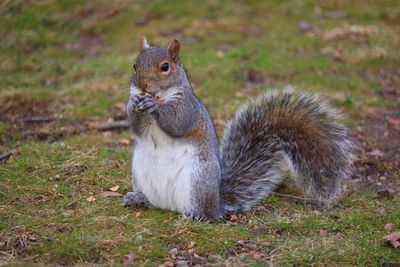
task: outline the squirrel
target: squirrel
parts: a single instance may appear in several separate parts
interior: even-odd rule
[[[131,80],[130,95],[127,107],[128,120],[135,137],[135,144],[132,162],[132,175],[133,191],[124,195],[124,206],[141,205],[179,212],[183,217],[198,220],[217,220],[228,214],[248,211],[263,198],[271,194],[282,183],[288,172],[296,185],[317,198],[320,206],[328,208],[332,205],[340,190],[341,181],[349,175],[351,163],[352,143],[348,137],[348,128],[340,123],[342,116],[317,95],[303,92],[298,92],[290,88],[264,93],[244,104],[228,124],[220,144],[209,112],[196,96],[188,79],[187,74],[180,61],[180,42],[175,39],[165,48],[150,46],[144,36],[141,40],[141,50],[136,59],[134,66],[135,71]]]

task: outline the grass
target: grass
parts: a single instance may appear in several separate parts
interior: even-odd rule
[[[92,131],[42,140],[25,137],[26,132],[63,130],[66,125],[21,127],[17,119],[31,114],[54,115],[82,122],[110,119],[117,104],[125,103],[128,95],[128,84],[141,35],[146,35],[151,43],[165,46],[176,36],[182,41],[182,59],[193,83],[196,93],[209,109],[216,120],[224,120],[230,117],[247,96],[256,94],[265,87],[291,84],[323,95],[348,114],[346,123],[353,128],[357,127],[359,115],[373,108],[399,109],[399,100],[383,97],[378,91],[383,82],[382,73],[388,73],[398,85],[400,30],[398,26],[400,7],[397,1],[276,1],[195,1],[191,2],[141,1],[111,1],[49,1],[33,3],[25,1],[6,1],[0,4],[0,112],[0,151],[17,150],[16,154],[5,164],[0,165],[0,264],[19,265],[45,265],[122,264],[130,252],[138,256],[135,264],[152,266],[168,260],[168,251],[175,247],[205,257],[216,254],[221,256],[213,264],[254,265],[276,264],[281,265],[382,265],[400,261],[400,251],[385,244],[381,239],[385,235],[384,224],[393,222],[395,230],[400,230],[400,197],[386,198],[374,192],[357,192],[329,211],[323,211],[293,200],[272,196],[263,202],[264,211],[255,210],[243,216],[238,224],[220,222],[211,224],[183,221],[175,213],[157,210],[123,208],[119,197],[104,197],[100,194],[114,185],[120,186],[119,192],[127,192],[130,187],[130,162],[132,145],[121,141],[132,139],[129,132],[99,133]],[[238,244],[239,239],[268,243],[269,260],[258,260],[244,252],[259,250]],[[262,85],[251,84],[244,76],[247,70],[260,72],[264,79]],[[301,20],[319,26],[320,32],[303,32],[298,25]],[[348,34],[350,25],[359,25],[364,33]],[[346,12],[338,18],[330,14],[337,10]],[[331,39],[324,37],[335,31],[342,32]],[[95,196],[96,202],[87,202],[89,196]],[[188,245],[195,241],[193,249]]]

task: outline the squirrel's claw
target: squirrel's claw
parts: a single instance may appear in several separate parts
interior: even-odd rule
[[[151,113],[155,110],[156,110],[158,106],[158,102],[151,96],[145,96],[140,102],[138,106],[138,109],[143,112],[150,113]]]
[[[141,101],[141,97],[138,95],[133,95],[131,96],[130,96],[127,107],[128,111],[128,112],[132,113],[133,112],[138,112],[139,110],[138,108]]]

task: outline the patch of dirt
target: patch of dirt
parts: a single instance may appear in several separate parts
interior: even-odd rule
[[[284,84],[288,81],[291,76],[295,75],[297,71],[293,69],[289,69],[289,70],[283,73],[269,73],[256,69],[249,68],[251,69],[245,69],[240,78],[245,82],[245,86],[234,94],[238,97],[245,97],[245,98],[259,94],[263,88],[268,88],[272,85],[280,84]]]
[[[15,226],[10,232],[6,233],[0,233],[0,249],[3,253],[0,254],[0,262],[6,262],[11,259],[16,257],[20,257],[29,254],[31,250],[33,245],[37,242],[37,237],[33,232],[29,231],[23,226]]]
[[[79,37],[77,42],[69,43],[64,44],[64,49],[75,52],[76,56],[81,59],[99,56],[102,52],[107,46],[107,45],[103,37],[90,34],[81,34]]]
[[[38,131],[38,124],[33,124],[29,122],[25,122],[25,118],[40,116],[43,117],[49,117],[53,112],[50,106],[50,101],[45,100],[41,101],[34,100],[25,98],[23,95],[16,94],[12,94],[1,99],[2,106],[0,108],[0,121],[5,122],[11,126],[0,137],[0,145],[12,140],[18,140],[22,139],[25,134],[31,131]]]
[[[400,98],[400,91],[399,87],[400,77],[400,68],[395,68],[397,69],[381,69],[379,74],[380,90],[379,88],[380,93],[384,98],[394,100],[399,100]]]
[[[74,135],[93,130],[104,131],[117,131],[124,130],[128,128],[127,122],[125,120],[127,116],[125,103],[117,103],[110,107],[110,118],[97,121],[81,121],[71,118],[61,116],[56,113],[52,104],[52,98],[41,100],[28,99],[22,95],[18,94],[13,94],[0,99],[0,121],[5,122],[8,126],[7,130],[0,135],[0,145],[6,145],[11,142],[15,141],[36,140],[45,140],[51,142],[59,140],[69,136]]]
[[[266,261],[270,259],[272,255],[275,251],[274,247],[270,244],[266,242],[260,242],[252,240],[238,240],[237,242],[238,246],[229,248],[224,251],[224,257],[250,257],[254,260],[261,261]]]
[[[358,117],[359,124],[353,131],[355,142],[357,146],[357,158],[354,164],[354,170],[352,184],[357,190],[369,190],[381,192],[385,195],[393,195],[400,192],[400,108],[396,109],[369,109],[367,113]]]

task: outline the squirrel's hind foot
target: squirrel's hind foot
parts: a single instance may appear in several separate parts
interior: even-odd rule
[[[142,206],[149,207],[150,205],[150,204],[144,194],[138,191],[133,191],[135,192],[128,192],[124,197],[123,204],[125,207],[132,206]]]

